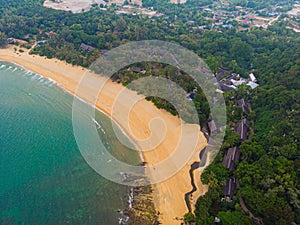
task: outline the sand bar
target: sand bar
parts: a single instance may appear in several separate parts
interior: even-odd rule
[[[153,138],[153,141],[160,138],[156,136],[162,133],[161,127],[150,126],[152,120],[158,118],[163,121],[165,129],[163,141],[154,149],[150,151],[143,152],[143,157],[146,162],[152,165],[165,159],[173,152],[177,145],[180,138],[183,127],[193,131],[199,132],[196,151],[193,153],[193,157],[174,176],[163,182],[153,185],[154,192],[153,197],[156,210],[160,212],[160,220],[163,225],[173,225],[181,224],[183,215],[188,211],[184,199],[184,194],[188,192],[192,189],[189,174],[190,165],[195,161],[199,161],[199,151],[205,147],[207,142],[198,125],[181,124],[180,119],[163,110],[158,109],[150,102],[143,99],[138,101],[130,111],[127,122],[124,122],[124,117],[121,115],[128,113],[126,107],[126,101],[133,99],[141,99],[136,93],[119,84],[109,81],[105,86],[100,93],[96,103],[97,107],[107,114],[127,132],[133,139],[142,140]],[[35,55],[29,55],[27,50],[23,53],[16,53],[11,45],[8,49],[0,49],[0,60],[16,63],[34,72],[54,80],[64,88],[74,94],[83,76],[88,70],[78,66],[73,66],[57,59],[48,59]],[[195,192],[193,196],[197,197],[204,193],[207,189],[200,184],[200,172],[195,172],[195,181],[199,191]],[[117,102],[123,103],[125,108],[118,107],[118,113],[112,113],[112,108],[116,103],[117,96],[120,92],[125,93],[124,98]],[[94,87],[86,87],[86,96],[78,96],[87,101],[93,101],[89,96],[89,90]],[[92,78],[96,82],[103,82],[104,77],[98,76]]]

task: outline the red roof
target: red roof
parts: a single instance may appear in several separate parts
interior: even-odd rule
[[[248,20],[243,20],[243,23],[250,23],[252,21]]]

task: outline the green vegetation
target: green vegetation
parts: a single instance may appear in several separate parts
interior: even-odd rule
[[[248,225],[252,224],[251,220],[242,213],[237,211],[231,212],[232,211],[228,211],[224,212],[219,212],[217,216],[219,217],[222,222],[222,224],[231,225],[235,225],[239,224]]]
[[[0,48],[6,47],[7,43],[7,38],[5,34],[6,33],[0,32]]]
[[[160,77],[168,79],[174,82],[184,89],[188,93],[192,92],[195,89],[199,90],[195,94],[194,100],[195,107],[198,112],[199,122],[203,122],[208,120],[210,112],[208,103],[204,94],[198,84],[187,74],[173,66],[155,62],[150,62],[146,63],[136,63],[135,65],[131,65],[130,68],[139,68],[142,72],[135,72],[126,68],[113,75],[113,79],[117,80],[126,86],[131,82],[139,78],[147,76]],[[152,101],[158,108],[162,108],[168,111],[174,115],[178,115],[178,113],[172,104],[165,100],[161,98],[155,96],[147,97],[147,100]],[[182,118],[189,122],[189,118]],[[173,87],[169,87],[171,91]]]
[[[23,39],[32,43],[46,39],[46,43],[31,50],[31,54],[36,54],[56,58],[87,67],[101,54],[101,50],[107,50],[130,41],[150,39],[155,39],[175,42],[193,51],[205,60],[214,73],[221,67],[246,77],[250,71],[254,72],[261,86],[251,92],[243,87],[236,92],[225,92],[228,115],[228,123],[232,128],[243,117],[247,117],[252,127],[251,140],[240,143],[238,136],[228,127],[222,148],[214,163],[208,167],[202,176],[202,181],[210,186],[208,193],[198,199],[195,212],[186,215],[184,221],[201,225],[212,224],[216,216],[221,219],[221,224],[254,224],[241,207],[240,196],[253,215],[262,219],[266,225],[300,223],[300,204],[299,200],[300,190],[300,157],[299,152],[300,122],[300,78],[300,35],[286,28],[288,22],[281,19],[266,30],[255,28],[244,31],[233,29],[225,29],[220,32],[214,31],[194,30],[186,21],[194,20],[193,26],[210,25],[203,18],[203,12],[199,9],[213,1],[189,1],[184,5],[171,4],[166,1],[144,1],[144,5],[163,12],[164,16],[152,20],[142,15],[115,15],[116,5],[103,12],[96,6],[86,13],[76,14],[48,9],[42,7],[43,0],[0,0],[0,47],[6,45],[6,36]],[[138,67],[145,70],[145,75],[124,69],[113,77],[126,85],[131,81],[140,77],[149,75],[165,77],[174,81],[190,93],[197,86],[185,73],[170,66],[156,63],[140,63],[129,68]],[[225,151],[236,144],[240,145],[242,158],[234,172],[228,172],[221,162]],[[240,186],[236,192],[232,202],[221,201],[227,176],[234,176],[239,180]],[[209,119],[209,110],[203,94],[199,91],[194,100],[201,122]],[[237,1],[231,6],[240,5],[258,9],[270,7],[274,4],[274,0],[262,1],[250,0],[246,1]],[[252,104],[252,112],[245,116],[237,106],[232,96],[244,98]],[[150,98],[159,108],[164,108],[174,114],[178,113],[171,105],[159,98]],[[90,52],[79,49],[82,42],[96,49]],[[275,1],[280,4],[287,1]]]
[[[257,9],[262,9],[271,8],[275,6],[281,6],[281,8],[279,9],[285,8],[286,10],[287,11],[290,7],[290,5],[295,3],[295,0],[266,0],[262,1],[256,0],[231,0],[230,3],[235,6],[242,6]]]
[[[231,92],[225,93],[229,119],[229,125],[233,126],[237,121],[244,117],[237,108],[232,96],[242,97],[251,102],[253,111],[246,117],[254,123],[254,133],[249,140],[240,144],[242,158],[236,169],[231,175],[236,177],[240,183],[240,187],[236,192],[232,202],[228,203],[222,202],[224,182],[228,175],[221,162],[224,150],[237,144],[238,140],[235,134],[231,129],[227,128],[224,144],[214,163],[208,167],[202,176],[203,183],[211,185],[208,192],[205,196],[199,198],[195,212],[197,224],[210,224],[214,217],[221,218],[221,224],[251,224],[247,214],[242,210],[239,197],[243,199],[248,209],[257,217],[261,218],[265,224],[290,224],[294,222],[299,223],[300,216],[299,197],[300,191],[299,180],[300,176],[299,169],[299,163],[300,157],[299,152],[300,90],[300,78],[299,45],[300,37],[282,28],[279,24],[266,31],[256,30],[247,33],[241,32],[234,35],[242,37],[242,42],[249,45],[253,52],[251,59],[261,86],[247,94],[241,89],[235,94]],[[245,65],[246,61],[240,60],[238,65]]]

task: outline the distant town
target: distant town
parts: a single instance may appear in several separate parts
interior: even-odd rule
[[[190,27],[191,31],[198,30],[218,30],[234,28],[241,30],[248,30],[254,27],[259,27],[266,30],[272,24],[282,19],[287,24],[286,27],[292,29],[296,32],[300,32],[300,2],[296,0],[294,5],[290,6],[285,6],[281,4],[276,4],[269,8],[255,9],[232,4],[228,1],[222,1],[204,6],[194,7],[201,13],[197,16],[193,15],[193,18],[187,17],[186,25]],[[174,19],[165,14],[158,11],[155,11],[153,7],[143,7],[143,2],[140,0],[87,0],[79,2],[75,0],[46,0],[43,6],[59,10],[71,11],[74,13],[80,13],[88,11],[93,7],[99,7],[102,11],[112,7],[118,15],[127,14],[135,16],[142,15],[147,16],[155,22],[154,16],[157,20],[164,21],[170,26],[174,26],[176,29],[176,15]],[[185,1],[176,1],[172,0],[169,2],[176,4],[182,4],[187,2]]]

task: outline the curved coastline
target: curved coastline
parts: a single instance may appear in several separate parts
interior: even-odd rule
[[[129,140],[134,146],[137,150],[136,146],[138,145],[130,136],[118,122],[114,120],[111,116],[99,108],[99,107],[95,106],[69,91],[69,90],[62,86],[54,80],[34,72],[15,62],[1,60],[1,56],[0,59],[0,63],[6,63],[11,64],[21,69],[27,72],[25,73],[31,75],[34,77],[39,76],[37,77],[41,77],[37,79],[43,78],[42,77],[49,81],[55,86],[62,90],[69,95],[96,109],[96,110],[104,115],[108,118],[114,123],[115,123],[125,137],[129,139]],[[128,210],[130,210],[134,207],[132,205],[135,197],[133,193],[133,188],[130,188],[130,192],[128,195]],[[128,216],[128,218],[120,212],[119,223],[119,224],[123,224],[125,222],[130,218]],[[144,161],[143,160],[143,157],[142,152],[139,152],[140,160]],[[123,210],[127,210],[127,207],[126,209]],[[122,212],[124,211],[119,211]]]
[[[125,129],[125,128],[120,125],[115,119],[106,112],[104,111],[95,104],[95,105],[89,102],[78,96],[74,93],[69,90],[51,78],[49,77],[44,76],[36,72],[32,71],[31,70],[16,62],[12,61],[1,60],[1,54],[0,56],[0,62],[5,62],[13,64],[16,66],[28,71],[29,71],[43,77],[53,82],[56,86],[60,88],[65,92],[72,96],[72,97],[76,98],[86,104],[94,108],[99,112],[103,114],[107,117],[114,123],[117,125],[118,129],[122,132],[124,136],[126,136],[134,146],[136,149],[140,149],[136,146],[139,146],[128,133]],[[144,159],[144,158],[141,151],[139,153],[140,158],[143,163]]]
[[[70,94],[77,97],[87,103],[90,103],[87,100],[75,94],[79,81],[84,73],[88,71],[88,70],[81,67],[71,65],[56,59],[46,59],[42,57],[34,55],[30,55],[26,52],[17,54],[11,46],[9,49],[0,50],[0,60],[11,62],[42,76],[52,80],[61,88]],[[160,221],[163,224],[180,224],[180,220],[174,218],[181,218],[188,210],[184,197],[185,194],[190,190],[191,184],[191,177],[188,175],[193,162],[199,161],[199,152],[187,165],[170,179],[159,184],[153,185],[153,196],[155,208],[160,212]],[[146,101],[142,103],[146,111],[150,109],[155,114],[161,115],[168,120],[171,130],[178,127],[178,119],[163,110],[158,110],[152,103],[145,100]],[[121,130],[129,139],[134,144],[136,144],[130,134],[115,118],[112,118],[109,108],[103,105],[96,104],[96,109],[110,118]],[[160,161],[170,153],[167,149],[167,142],[160,152],[159,158],[155,157],[149,153],[140,152],[141,160],[155,164],[157,160]],[[147,129],[148,121],[133,121],[139,123],[137,126]],[[203,134],[198,149],[203,149],[207,144]],[[110,82],[111,87],[120,90],[120,88],[124,88],[122,85]],[[171,131],[169,135],[174,135],[173,140],[168,140],[171,142],[177,138]],[[170,207],[172,204],[173,208]]]

